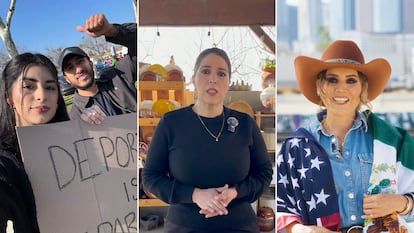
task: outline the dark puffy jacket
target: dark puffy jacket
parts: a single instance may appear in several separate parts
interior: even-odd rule
[[[9,220],[13,221],[14,233],[38,233],[39,231],[36,215],[36,209],[33,191],[29,179],[21,162],[17,159],[16,155],[6,150],[0,149],[0,232],[6,232],[7,222]]]

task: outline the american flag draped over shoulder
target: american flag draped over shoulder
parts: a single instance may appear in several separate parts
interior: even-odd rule
[[[286,139],[277,157],[277,231],[281,230],[294,221],[298,221],[306,225],[314,225],[323,226],[331,230],[339,230],[341,223],[337,196],[330,163],[328,156],[325,151],[320,145],[306,129],[300,128],[295,132],[293,136]]]

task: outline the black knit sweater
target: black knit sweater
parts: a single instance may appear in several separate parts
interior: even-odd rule
[[[203,126],[190,106],[166,114],[161,120],[156,129],[149,148],[146,162],[142,173],[144,187],[161,199],[170,204],[167,219],[173,223],[194,229],[203,230],[208,230],[212,232],[240,229],[256,221],[256,216],[250,204],[259,198],[270,183],[272,176],[272,165],[259,129],[254,120],[247,114],[224,108],[225,118],[224,130],[218,142],[211,136]],[[200,208],[192,201],[192,195],[194,188],[205,188],[220,187],[226,184],[235,187],[239,195],[228,206],[229,214],[225,216],[218,216],[211,218],[206,218],[199,213]],[[223,119],[221,115],[214,118],[202,118],[209,130],[216,136],[220,130]],[[227,122],[230,116],[238,119],[238,125],[233,133]]]

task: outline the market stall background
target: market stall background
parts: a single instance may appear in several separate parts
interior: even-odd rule
[[[226,1],[212,0],[180,1],[176,0],[168,1],[157,0],[153,1],[139,1],[139,61],[145,63],[167,65],[172,55],[176,63],[182,68],[188,88],[192,89],[190,82],[196,57],[205,48],[216,46],[227,51],[233,64],[232,81],[251,85],[253,90],[261,90],[261,67],[267,58],[274,58],[276,33],[275,24],[275,2],[271,0],[262,0],[256,1],[246,0],[238,1],[230,0]]]
[[[232,61],[232,82],[251,87],[249,88],[241,88],[245,91],[231,91],[227,99],[228,103],[242,99],[250,105],[255,113],[261,110],[260,93],[263,89],[262,82],[263,65],[269,60],[275,60],[276,39],[275,14],[275,0],[242,0],[238,1],[232,0],[223,1],[217,0],[201,0],[187,1],[173,0],[169,1],[155,0],[141,0],[138,5],[139,13],[139,63],[152,65],[157,64],[166,66],[173,56],[175,64],[183,70],[186,91],[191,92],[192,86],[190,82],[196,57],[204,49],[216,46],[227,51]],[[147,208],[140,208],[140,215],[144,217],[149,214],[163,215],[164,207],[158,202],[149,202],[145,201],[138,206]],[[260,125],[270,124],[274,131],[275,123],[275,113],[264,117],[260,114],[254,116]],[[272,199],[268,205],[274,206],[274,190],[268,194]],[[184,105],[192,103],[191,95],[186,95]],[[157,95],[161,90],[153,90],[153,96]],[[274,159],[274,149],[269,152]],[[176,93],[182,90],[170,90]],[[140,119],[141,123],[149,119]],[[140,228],[140,231],[145,232],[145,228]],[[150,203],[156,203],[152,207]]]

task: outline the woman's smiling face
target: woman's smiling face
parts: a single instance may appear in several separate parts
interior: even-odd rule
[[[27,126],[48,123],[56,114],[58,102],[58,91],[59,85],[57,80],[46,67],[33,65],[27,68],[22,74],[22,76],[15,81],[12,87],[11,94],[11,100],[9,97],[8,101],[14,108],[16,123],[17,126]]]
[[[328,111],[333,111],[342,114],[354,114],[359,107],[361,103],[362,83],[357,70],[352,69],[348,68],[331,68],[326,71],[325,77],[321,80],[321,85],[317,87],[319,93],[324,104]]]

